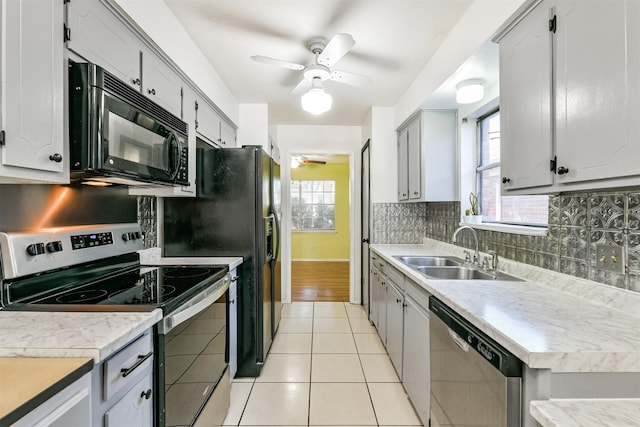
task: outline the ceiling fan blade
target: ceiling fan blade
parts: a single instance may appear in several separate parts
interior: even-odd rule
[[[318,63],[330,67],[337,62],[355,45],[355,41],[351,35],[344,33],[336,33],[333,37],[327,44],[326,46],[318,57]]]
[[[298,64],[293,63],[286,61],[264,56],[259,55],[251,56],[251,59],[257,62],[273,65],[294,70],[304,70],[305,66]]]
[[[370,85],[372,81],[371,77],[343,71],[336,70],[331,73],[330,80],[342,83],[356,86],[360,87],[364,87]]]
[[[295,95],[304,93],[308,91],[312,86],[311,82],[308,80],[303,78],[298,84],[291,92],[291,93]]]
[[[303,159],[303,163],[308,164],[315,164],[324,165],[328,162],[320,160],[318,160],[306,159]]]

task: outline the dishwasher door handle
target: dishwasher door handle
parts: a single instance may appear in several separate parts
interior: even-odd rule
[[[463,351],[468,352],[470,347],[468,343],[466,342],[460,337],[451,329],[447,327],[449,335],[452,339]]]

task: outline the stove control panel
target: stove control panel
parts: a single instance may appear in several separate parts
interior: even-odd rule
[[[0,254],[4,271],[4,278],[9,279],[80,264],[119,255],[136,252],[143,249],[144,241],[140,226],[136,223],[118,223],[45,228],[36,230],[13,232],[0,232]],[[127,235],[127,239],[120,238]]]
[[[111,232],[104,232],[100,233],[96,233],[79,235],[72,235],[71,238],[72,249],[75,250],[98,246],[110,245],[113,244],[113,236]]]

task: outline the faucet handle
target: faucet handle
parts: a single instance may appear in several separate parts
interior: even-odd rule
[[[491,250],[487,251],[487,252],[491,258],[491,270],[493,271],[497,271],[498,263],[498,256],[496,252],[497,251]]]
[[[470,251],[466,250],[464,250],[465,258],[465,262],[470,263],[472,260]]]

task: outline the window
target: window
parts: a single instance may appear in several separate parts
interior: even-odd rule
[[[477,179],[480,204],[480,212],[483,216],[483,222],[496,222],[509,224],[543,226],[548,224],[548,196],[501,196],[500,147],[500,114],[498,110],[478,119],[479,163],[477,170]]]
[[[304,231],[309,230],[335,230],[335,180],[291,180],[292,230]]]

